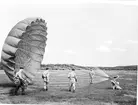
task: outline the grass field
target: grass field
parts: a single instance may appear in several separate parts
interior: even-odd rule
[[[114,75],[119,74],[120,78],[118,81],[120,82],[120,86],[124,89],[120,90],[112,90],[111,86],[110,81],[105,81],[98,83],[98,79],[95,79],[95,83],[90,85],[89,82],[89,78],[88,73],[84,70],[76,70],[77,78],[78,76],[78,81],[76,85],[76,92],[72,93],[68,91],[68,82],[67,75],[69,71],[61,70],[54,70],[50,71],[50,79],[49,90],[47,91],[43,91],[43,82],[41,78],[41,75],[42,71],[38,72],[35,82],[36,81],[34,85],[30,85],[26,91],[26,95],[22,95],[14,96],[12,93],[14,86],[10,81],[3,71],[0,71],[0,103],[5,104],[38,104],[59,105],[136,105],[137,85],[137,71],[115,71],[117,70],[111,71],[106,71],[106,73],[110,75]]]

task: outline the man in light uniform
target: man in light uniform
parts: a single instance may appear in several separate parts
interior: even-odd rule
[[[72,69],[71,73],[70,71],[68,75],[69,83],[69,90],[70,92],[72,88],[73,90],[73,94],[75,91],[75,87],[76,89],[75,85],[77,81],[76,72],[75,74],[75,69]]]
[[[119,78],[118,74],[117,76],[116,76],[112,78],[110,78],[110,79],[112,86],[113,90],[116,89],[114,90],[119,90],[123,89],[119,86],[119,82],[118,82],[115,80]]]
[[[46,70],[43,72],[42,77],[42,78],[44,82],[44,90],[47,91],[48,90],[49,78],[49,71],[47,67]]]
[[[89,74],[90,78],[90,84],[94,83],[93,82],[93,80],[95,73],[93,70],[90,70]]]

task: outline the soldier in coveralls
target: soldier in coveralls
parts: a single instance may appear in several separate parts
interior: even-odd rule
[[[118,90],[123,89],[119,86],[119,82],[118,82],[115,80],[119,78],[118,74],[117,76],[112,77],[114,78],[110,78],[111,80],[110,79],[112,86],[113,90]]]
[[[47,67],[46,70],[43,72],[42,77],[42,78],[44,82],[44,90],[47,91],[48,90],[49,78],[49,71]]]
[[[90,78],[90,84],[93,84],[93,80],[95,73],[93,70],[90,70],[89,74]]]
[[[25,91],[26,87],[27,89],[28,83],[25,78],[26,78],[24,73],[23,70],[24,69],[20,69],[16,74],[14,79],[15,79],[16,88],[15,91],[15,95],[17,95],[19,89],[21,88],[22,92],[21,94],[24,95],[25,93]]]
[[[77,81],[76,72],[75,74],[75,69],[72,69],[71,73],[70,71],[68,75],[69,81],[69,90],[70,92],[72,88],[73,90],[73,94],[75,91],[75,87],[76,89],[75,85]]]

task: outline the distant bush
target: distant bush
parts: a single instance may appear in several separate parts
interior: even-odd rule
[[[73,68],[77,70],[86,70],[95,69],[95,67],[81,66],[76,65],[72,64],[49,64],[45,65],[47,64],[42,64],[41,67],[42,70],[45,70],[47,68],[51,70],[71,70]],[[133,65],[129,66],[123,66],[109,67],[98,67],[99,69],[104,70],[137,70],[137,65]]]

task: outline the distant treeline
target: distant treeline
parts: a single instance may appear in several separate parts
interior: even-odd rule
[[[41,67],[42,70],[45,70],[47,68],[51,70],[71,70],[73,68],[76,70],[88,70],[93,69],[93,71],[96,67],[97,69],[97,67],[83,66],[76,65],[72,64],[42,64]],[[128,66],[122,66],[108,67],[98,67],[99,68],[103,70],[137,70],[137,65],[132,65]],[[2,64],[0,62],[0,70],[4,69],[2,68]]]
[[[51,70],[68,70],[66,69],[71,70],[73,68],[77,70],[88,70],[98,68],[96,67],[84,66],[80,66],[72,64],[42,64],[41,67],[42,71],[43,70],[47,68]],[[122,66],[108,67],[98,67],[99,69],[106,70],[137,70],[137,65],[132,65],[128,66]]]

